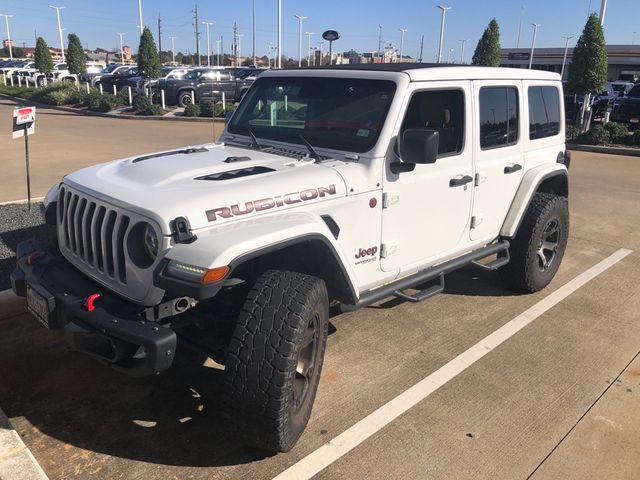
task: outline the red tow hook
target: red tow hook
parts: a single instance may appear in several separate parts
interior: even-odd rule
[[[38,258],[42,255],[42,252],[36,251],[31,253],[27,256],[27,260],[26,263],[28,266],[32,266],[36,263]]]
[[[101,295],[97,293],[96,293],[87,297],[84,303],[84,307],[87,312],[91,312],[95,310],[95,306],[94,303]]]

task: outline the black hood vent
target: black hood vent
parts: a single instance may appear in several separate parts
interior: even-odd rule
[[[240,169],[227,171],[198,177],[197,176],[196,180],[200,180],[219,181],[230,180],[248,176],[256,175],[276,171],[273,169],[268,167],[260,166],[254,166]]]

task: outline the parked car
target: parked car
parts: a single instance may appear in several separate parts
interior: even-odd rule
[[[26,60],[15,60],[7,63],[2,67],[0,69],[0,74],[4,74],[8,77],[13,75],[15,71],[23,68],[27,68],[30,65],[34,64],[34,62]]]
[[[636,129],[640,127],[640,84],[635,84],[628,92],[626,96],[618,98],[614,102],[610,120],[628,125],[630,129]]]
[[[92,86],[96,86],[96,84],[102,77],[102,76],[114,74],[114,73],[119,71],[123,71],[131,67],[130,65],[110,64],[101,71],[97,73],[88,73],[83,76],[82,80],[90,82]]]
[[[113,73],[104,75],[102,75],[95,83],[96,88],[102,85],[104,92],[112,92],[114,85],[117,91],[126,89],[128,80],[133,77],[137,77],[139,70],[137,66],[130,66],[125,69],[121,68],[115,69]]]
[[[191,103],[193,98],[197,102],[208,100],[220,100],[224,91],[226,101],[233,102],[239,101],[249,89],[255,78],[252,74],[262,71],[255,69],[227,69],[198,68],[188,71],[182,78],[160,79],[158,83],[159,88],[165,90],[165,101],[170,105],[176,105],[183,107]]]
[[[190,69],[189,67],[163,67],[160,72],[160,76],[157,78],[149,78],[138,76],[129,78],[124,84],[133,88],[137,93],[143,93],[145,87],[152,89],[152,97],[157,95],[156,89],[159,79],[169,80],[182,78]]]
[[[527,293],[539,292],[552,281],[562,261],[569,233],[568,178],[569,154],[566,150],[560,75],[544,71],[503,68],[375,64],[318,69],[274,70],[259,76],[227,124],[219,143],[187,147],[95,165],[67,175],[46,194],[43,216],[57,231],[57,241],[49,250],[32,239],[17,244],[17,265],[10,277],[14,293],[25,298],[28,310],[46,328],[58,331],[72,347],[131,376],[157,375],[171,366],[181,339],[226,367],[219,373],[239,430],[260,449],[289,452],[303,433],[311,415],[321,374],[329,328],[330,304],[347,312],[391,299],[418,303],[443,292],[448,274],[466,266],[497,272],[507,289]],[[199,69],[190,80],[207,79],[210,71]],[[42,340],[56,342],[50,334]]]

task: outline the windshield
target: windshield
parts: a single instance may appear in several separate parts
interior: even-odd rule
[[[120,65],[110,65],[108,66],[102,70],[102,73],[111,73],[116,69],[120,67]]]
[[[624,84],[612,84],[612,88],[614,92],[624,92],[626,88],[626,85]]]
[[[227,128],[230,133],[246,135],[249,129],[258,137],[292,143],[303,143],[301,136],[313,146],[362,153],[369,151],[375,145],[386,118],[396,87],[393,81],[344,78],[289,77],[257,78]]]
[[[640,97],[640,84],[637,84],[629,91],[627,95],[631,97]]]

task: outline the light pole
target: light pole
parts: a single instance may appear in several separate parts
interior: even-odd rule
[[[141,0],[138,0],[138,7],[139,19],[139,23],[140,35],[144,34],[143,33],[144,28],[142,14],[142,9]]]
[[[277,68],[281,68],[282,64],[282,52],[281,48],[282,44],[282,0],[277,0],[277,5],[277,36],[278,34],[276,50],[277,48]]]
[[[176,65],[175,64],[175,41],[176,37],[174,36],[168,38],[171,40],[172,48],[172,64]]]
[[[124,58],[123,41],[123,36],[127,34],[125,33],[118,33],[120,40],[121,57],[121,61],[124,65]]]
[[[257,67],[256,48],[256,17],[255,0],[252,0],[252,49],[253,65]]]
[[[447,64],[450,64],[451,62],[451,56],[454,50],[453,48],[450,48],[448,53]]]
[[[55,6],[49,5],[49,7],[56,10],[58,27],[60,41],[62,58],[62,61],[64,64],[65,60],[64,47],[62,31],[60,17],[60,10],[65,8],[67,7],[61,6]]]
[[[319,42],[319,49],[320,53],[319,60],[319,65],[322,66],[323,64],[323,47],[325,42],[324,41],[320,41],[322,42]]]
[[[6,27],[7,33],[7,37],[9,52],[10,59],[13,60],[12,51],[11,37],[10,34],[9,23],[8,19],[14,15],[2,14],[0,14],[0,16],[4,16],[5,18]]]
[[[462,40],[458,40],[462,43],[461,50],[461,58],[460,63],[464,65],[464,61],[465,47],[468,40],[469,39],[460,39]]]
[[[400,62],[401,64],[403,60],[404,42],[404,35],[406,31],[409,31],[407,29],[403,28],[399,28],[399,30],[401,33],[400,53]]]
[[[529,69],[532,69],[533,58],[537,33],[538,28],[542,25],[541,24],[533,23],[531,24],[534,28],[533,36],[532,40],[531,53],[530,51]]]
[[[213,22],[209,22],[203,21],[202,23],[206,26],[207,46],[207,66],[209,67],[211,66],[210,59],[211,58],[210,53],[210,27],[214,24]]]
[[[303,20],[309,18],[304,16],[294,15],[294,17],[298,19],[299,27],[299,52],[298,67],[300,68],[302,64],[302,30]]]
[[[384,56],[382,38],[382,28],[383,28],[381,24],[378,25],[379,30],[378,41],[378,54],[382,59],[382,63],[384,63]],[[330,58],[330,62],[331,64],[331,60]]]
[[[600,21],[602,27],[604,24],[605,17],[607,5],[607,0],[601,0],[600,17]]]
[[[308,50],[307,65],[311,64],[310,63],[311,53],[311,36],[315,33],[311,32],[305,32],[305,33],[308,37]]]
[[[242,59],[241,52],[241,38],[245,35],[243,34],[237,34],[237,56],[238,54],[237,62],[237,66],[241,66],[241,57]]]
[[[220,39],[216,40],[216,52],[217,56],[216,61],[216,66],[220,66],[221,46],[222,41],[223,40]]]
[[[438,55],[438,59],[437,63],[441,63],[442,57],[442,52],[444,36],[445,19],[447,10],[451,9],[451,7],[447,7],[443,5],[438,5],[438,8],[441,9],[442,14],[441,16],[441,20],[440,37]]]
[[[575,36],[563,36],[562,38],[566,39],[565,47],[561,72],[561,81],[563,78],[567,56],[568,48],[569,41]]]

